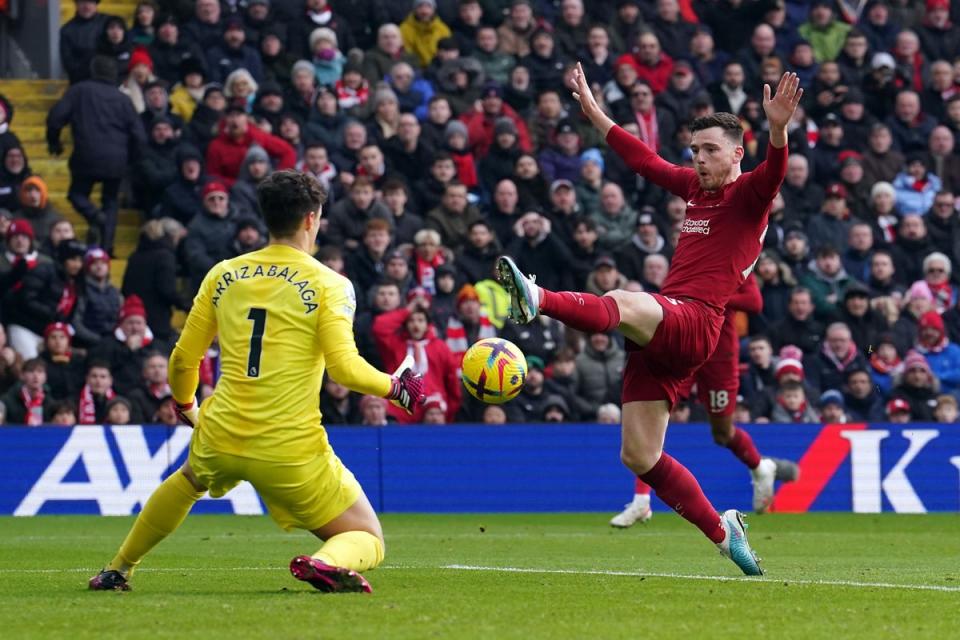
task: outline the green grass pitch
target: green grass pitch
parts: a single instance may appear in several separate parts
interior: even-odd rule
[[[695,529],[673,514],[658,513],[650,524],[623,531],[609,529],[606,514],[508,515],[386,515],[387,557],[383,567],[367,574],[375,594],[322,594],[290,577],[286,566],[293,555],[312,552],[320,545],[307,533],[283,534],[267,517],[193,516],[145,560],[129,593],[87,592],[86,580],[111,557],[132,519],[67,516],[0,520],[0,638],[196,638],[200,639],[293,638],[592,638],[827,638],[960,638],[960,515],[854,515],[846,514],[768,515],[749,518],[751,540],[761,556],[768,576],[745,580]]]

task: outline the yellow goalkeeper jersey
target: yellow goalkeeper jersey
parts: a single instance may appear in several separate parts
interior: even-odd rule
[[[197,387],[200,361],[216,335],[219,339],[221,374],[212,397],[202,403],[197,435],[205,444],[221,452],[264,460],[295,461],[312,458],[328,446],[319,408],[319,395],[325,367],[333,379],[357,392],[385,397],[390,388],[390,377],[371,366],[357,352],[352,325],[357,302],[351,282],[303,252],[287,245],[273,244],[261,250],[221,262],[210,270],[197,293],[182,334],[171,356],[169,374],[173,397],[180,403],[190,402]]]

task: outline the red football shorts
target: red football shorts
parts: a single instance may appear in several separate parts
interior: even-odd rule
[[[739,388],[739,340],[732,314],[727,314],[725,318],[715,350],[703,365],[681,386],[679,397],[684,398],[689,397],[692,387],[696,384],[698,398],[710,415],[721,416],[731,416],[735,409],[737,395]]]
[[[628,351],[622,390],[622,402],[667,400],[672,407],[682,395],[682,388],[687,379],[710,357],[716,347],[724,319],[723,314],[698,301],[690,299],[676,299],[650,293],[662,307],[664,315],[651,340],[645,347],[639,347],[628,340]]]

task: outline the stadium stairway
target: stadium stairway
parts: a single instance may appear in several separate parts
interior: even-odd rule
[[[72,150],[71,136],[68,127],[60,134],[66,151],[57,159],[47,153],[45,126],[47,113],[62,95],[68,86],[66,80],[3,80],[0,84],[0,91],[10,99],[16,109],[12,129],[21,139],[33,172],[43,178],[48,184],[50,205],[74,224],[79,239],[84,239],[88,226],[84,218],[75,211],[67,199],[70,176],[67,160]],[[126,266],[126,259],[133,251],[137,243],[142,215],[136,210],[122,209],[120,213],[115,245],[116,259],[112,262],[111,279],[119,288]],[[138,0],[106,0],[99,4],[99,12],[122,16],[130,25]],[[64,0],[60,3],[62,24],[69,21],[75,13],[75,3]],[[99,203],[100,191],[99,185],[94,192],[95,201]]]
[[[13,104],[15,109],[12,131],[17,134],[23,144],[32,172],[44,179],[48,186],[50,205],[74,224],[78,238],[83,240],[87,230],[86,220],[75,211],[67,199],[70,177],[68,158],[72,150],[72,141],[68,126],[61,134],[61,139],[64,143],[65,151],[59,158],[52,157],[47,152],[45,124],[47,113],[62,95],[67,86],[66,81],[52,80],[4,80],[0,85],[0,92],[4,93]],[[120,213],[115,245],[116,260],[112,262],[111,279],[119,287],[126,264],[126,259],[133,251],[137,243],[142,216],[137,210],[123,209]],[[95,201],[99,202],[99,185],[94,192]]]

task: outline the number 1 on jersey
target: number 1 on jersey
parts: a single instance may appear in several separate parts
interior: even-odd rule
[[[262,341],[265,330],[267,313],[265,309],[261,308],[251,308],[248,315],[248,319],[253,321],[253,328],[250,343],[247,371],[247,377],[258,377],[260,372],[260,363],[262,352]]]

